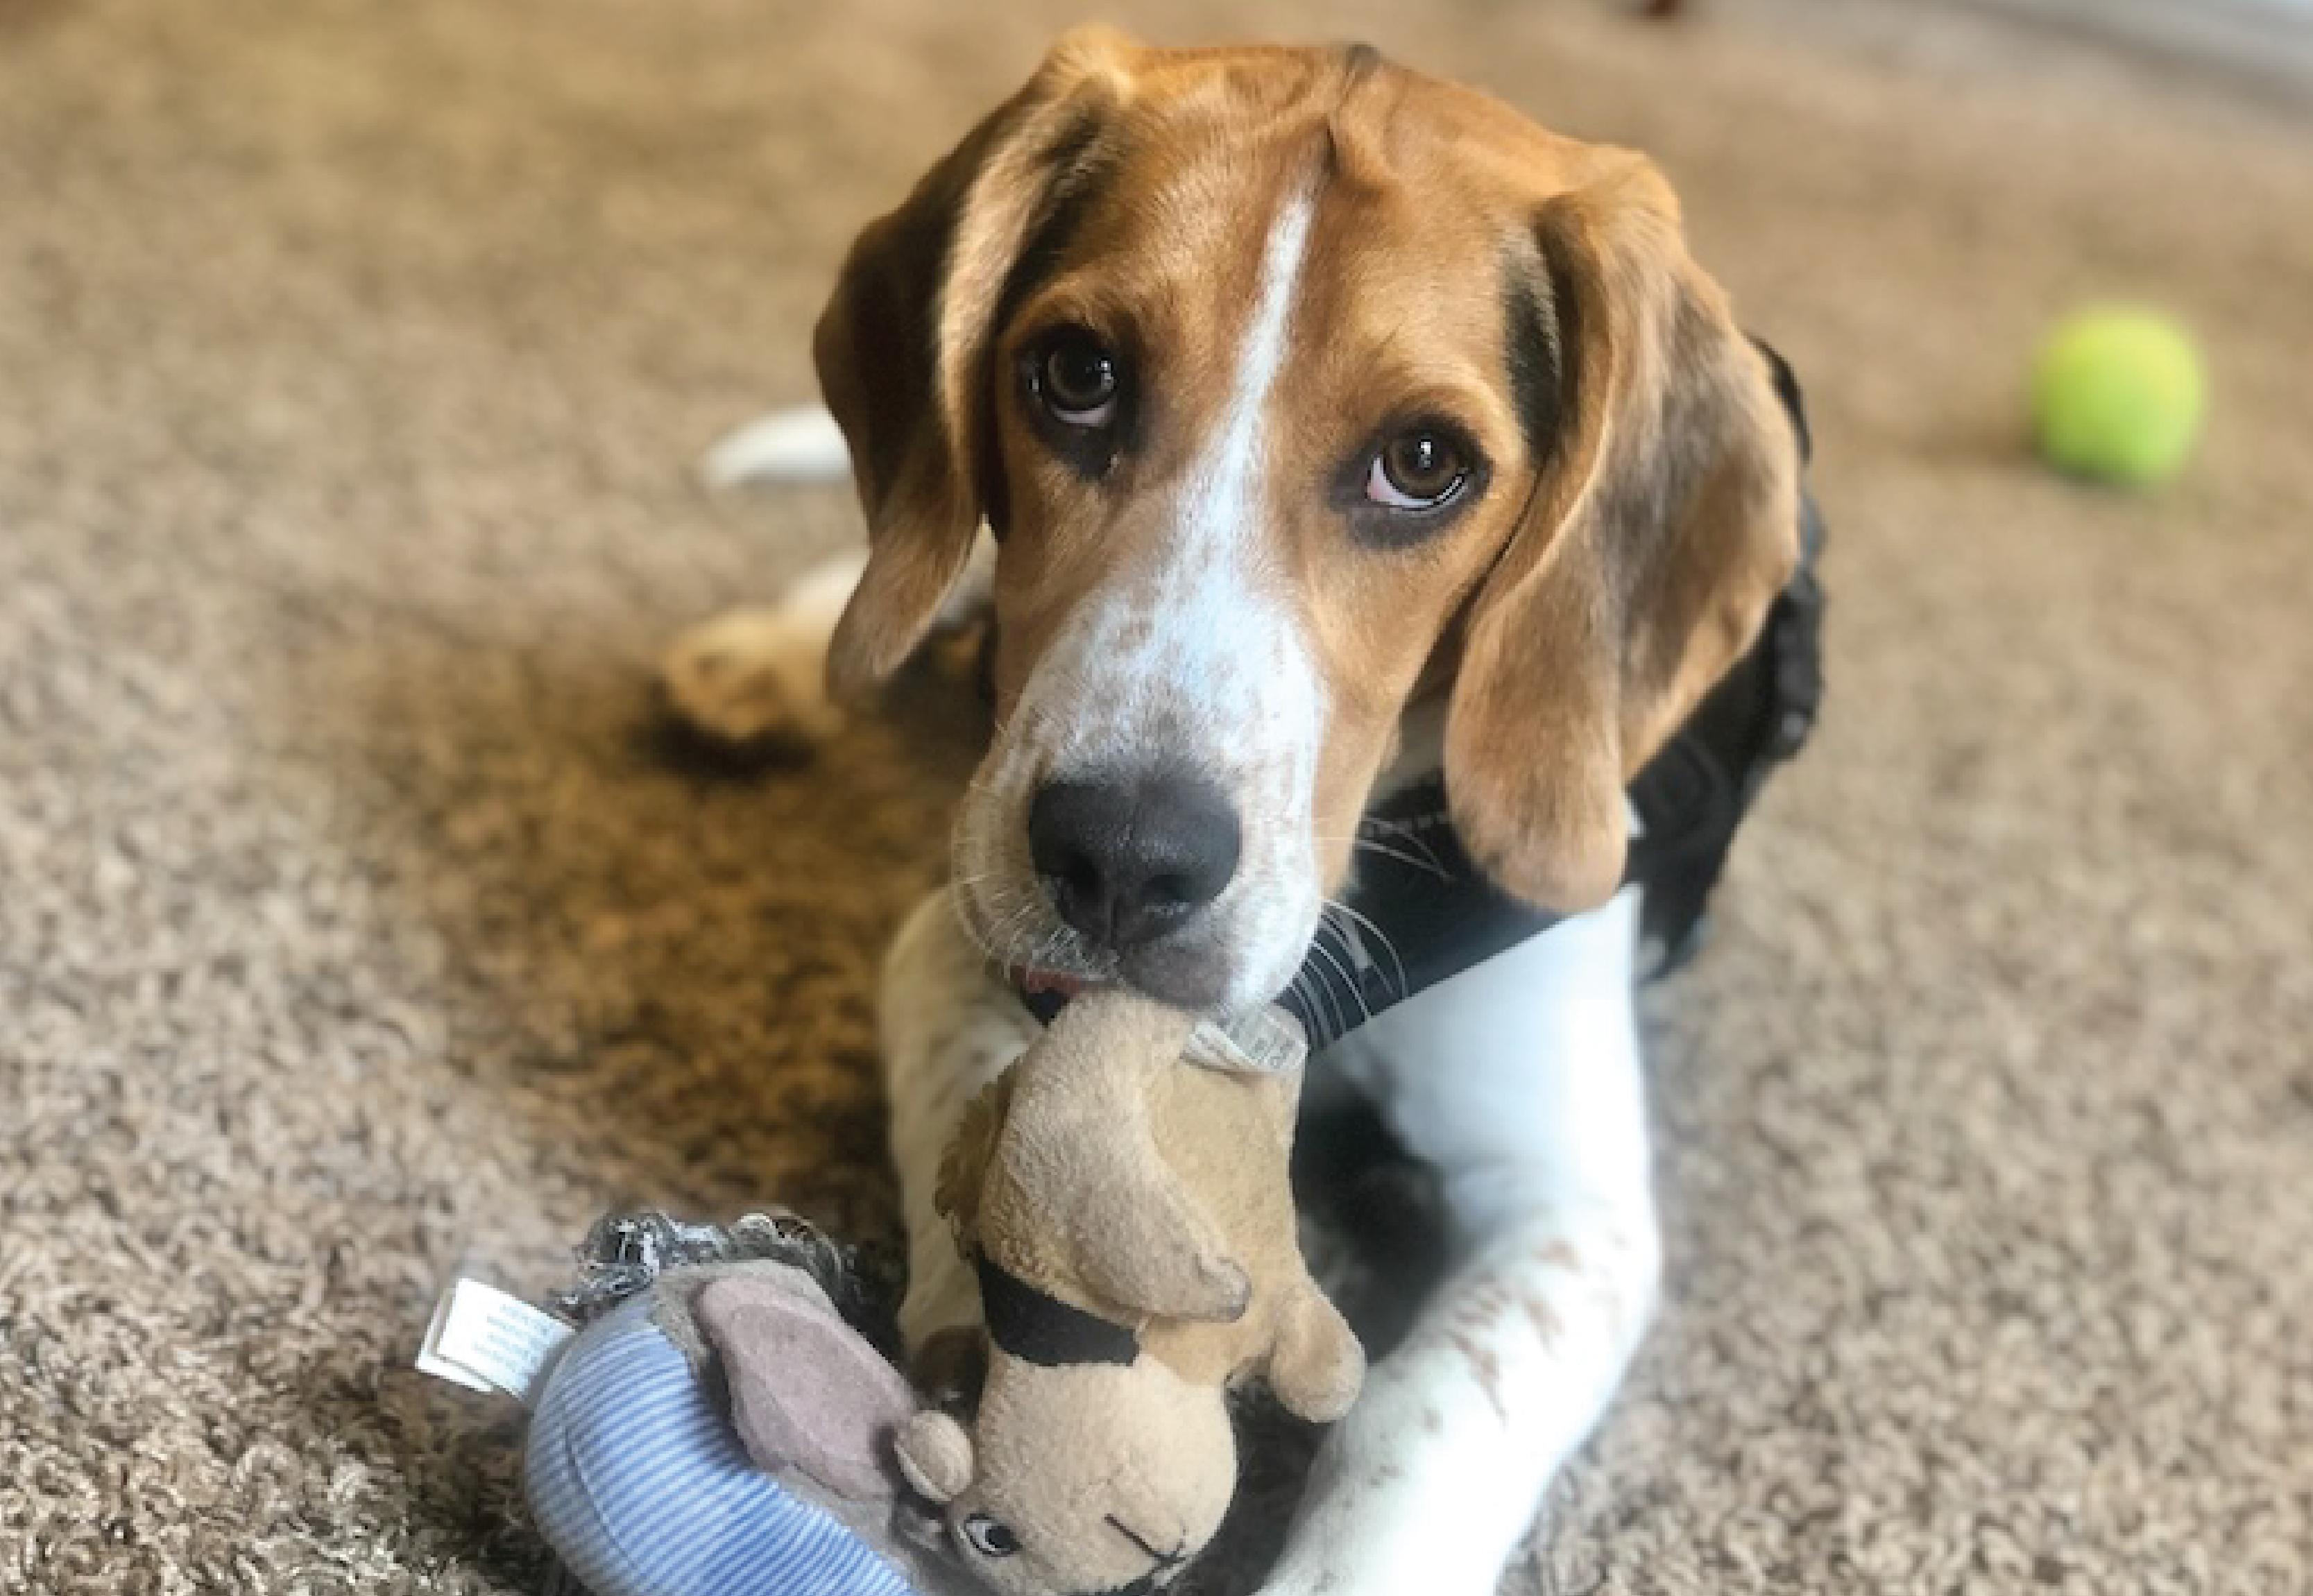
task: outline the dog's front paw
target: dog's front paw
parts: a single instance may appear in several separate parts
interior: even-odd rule
[[[1315,1579],[1302,1575],[1280,1572],[1273,1574],[1251,1592],[1249,1596],[1359,1596],[1363,1588],[1354,1591],[1344,1588],[1338,1590],[1332,1579]]]
[[[830,627],[826,618],[803,606],[785,605],[734,609],[682,631],[667,650],[659,667],[659,683],[666,705],[685,731],[713,747],[734,752],[815,746],[841,729],[842,715],[827,696],[823,681],[823,659]]]

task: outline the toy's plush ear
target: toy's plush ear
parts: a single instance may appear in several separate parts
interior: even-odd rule
[[[1123,991],[1101,991],[1074,999],[1016,1069],[1019,1078],[990,1175],[1002,1200],[982,1203],[980,1240],[994,1257],[1043,1255],[1091,1294],[1133,1314],[1226,1323],[1242,1316],[1251,1298],[1247,1271],[1227,1250],[1224,1230],[1157,1150],[1148,1098],[1156,1077],[1182,1065],[1193,1019]],[[1006,1224],[1022,1226],[1033,1233],[996,1235]]]
[[[692,1311],[701,1331],[718,1355],[729,1390],[734,1425],[751,1458],[766,1470],[797,1470],[830,1492],[857,1502],[889,1499],[895,1486],[880,1451],[887,1436],[913,1415],[917,1403],[903,1377],[839,1316],[817,1285],[797,1271],[736,1274],[712,1281],[699,1291]]]
[[[1189,1200],[1170,1168],[1153,1159],[1148,1165],[1118,1170],[1097,1202],[1080,1204],[1068,1228],[1071,1271],[1090,1293],[1135,1314],[1211,1322],[1231,1322],[1242,1317],[1251,1301],[1252,1285],[1244,1267],[1227,1251],[1219,1228],[1203,1208]]]
[[[973,1445],[970,1435],[957,1420],[943,1412],[918,1412],[899,1426],[893,1443],[901,1470],[911,1487],[928,1500],[943,1505],[953,1501],[972,1485],[974,1465]]]

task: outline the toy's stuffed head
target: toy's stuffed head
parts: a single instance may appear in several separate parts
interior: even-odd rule
[[[988,1342],[988,1374],[971,1428],[941,1413],[919,1413],[901,1427],[896,1451],[910,1484],[943,1510],[957,1554],[1004,1596],[1105,1596],[1160,1589],[1213,1539],[1235,1491],[1237,1457],[1224,1391],[1240,1378],[1265,1376],[1286,1407],[1319,1422],[1340,1416],[1356,1392],[1364,1365],[1359,1345],[1310,1278],[1299,1251],[1287,1167],[1298,1086],[1297,1057],[1269,1073],[1232,1073],[1183,1062],[1194,1021],[1144,998],[1106,990],[1078,996],[1006,1076],[969,1109],[943,1170],[939,1197],[979,1275]]]
[[[1102,1596],[1156,1591],[1169,1583],[1213,1539],[1236,1485],[1234,1436],[1218,1388],[1192,1385],[1151,1358],[1127,1364],[1097,1362],[1043,1367],[1016,1358],[998,1358],[972,1431],[942,1412],[920,1412],[901,1426],[897,1441],[901,1468],[915,1488],[942,1507],[956,1552],[985,1583],[1008,1596]]]

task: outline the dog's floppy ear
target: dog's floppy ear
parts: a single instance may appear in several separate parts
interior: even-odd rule
[[[1449,714],[1445,761],[1454,819],[1475,860],[1509,893],[1568,913],[1605,902],[1619,884],[1626,850],[1625,784],[1746,647],[1798,560],[1797,452],[1767,360],[1734,326],[1723,294],[1687,256],[1675,199],[1650,162],[1616,152],[1593,179],[1543,203],[1535,224],[1534,368],[1555,382],[1556,436],[1536,443],[1546,453],[1532,504],[1473,602]]]
[[[868,226],[854,244],[814,334],[814,358],[824,396],[849,443],[872,544],[869,562],[830,645],[830,687],[848,697],[883,681],[913,651],[966,562],[990,489],[986,412],[990,394],[989,347],[1004,286],[1026,242],[1096,162],[1102,136],[1130,92],[1136,46],[1113,32],[1087,29],[1065,36],[1025,87],[981,123],[921,180],[904,204]]]

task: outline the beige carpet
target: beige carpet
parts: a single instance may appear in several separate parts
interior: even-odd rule
[[[866,729],[808,775],[743,783],[682,773],[646,739],[646,666],[664,636],[854,531],[846,494],[726,506],[693,489],[688,465],[722,427],[805,389],[802,335],[848,232],[1019,75],[1070,5],[738,0],[0,1],[0,1589],[48,1593],[533,1590],[539,1556],[508,1495],[516,1428],[503,1410],[405,1372],[437,1284],[462,1267],[536,1290],[599,1208],[642,1198],[710,1214],[778,1197],[868,1234],[891,1223],[867,1048],[868,976],[879,941],[938,861],[944,793],[963,751],[919,725]],[[1633,1382],[1552,1501],[1518,1592],[2302,1592],[2313,1579],[2313,116],[2218,79],[1918,6],[1727,1],[1667,30],[1571,0],[1222,4],[1114,7],[1174,40],[1240,31],[1350,38],[1488,83],[1568,127],[1649,145],[1685,188],[1702,250],[1807,377],[1836,531],[1835,706],[1817,750],[1773,794],[1737,868],[1706,961],[1649,1001],[1671,1285]],[[2013,418],[2027,340],[2077,295],[2110,289],[2168,302],[2205,335],[2220,395],[2206,455],[2173,493],[2137,502],[2068,487],[2019,457]]]

